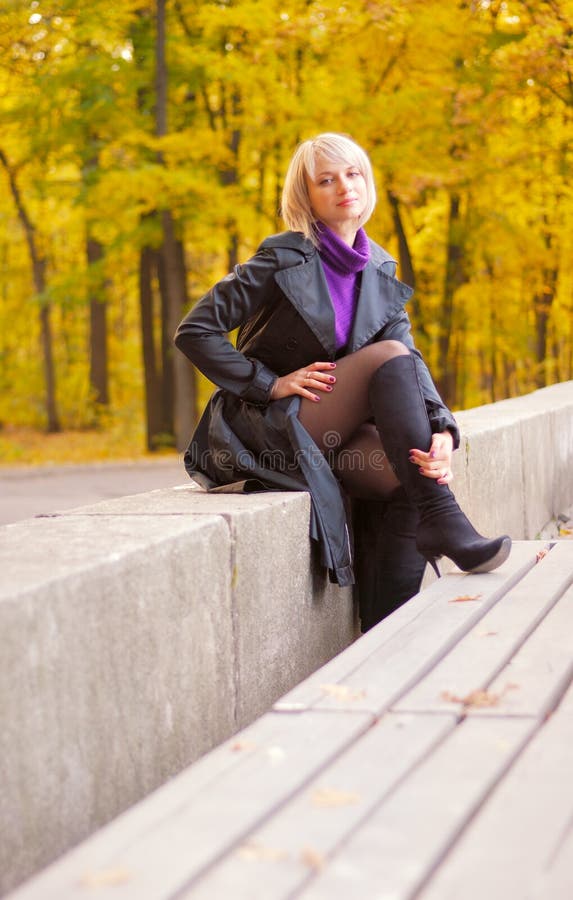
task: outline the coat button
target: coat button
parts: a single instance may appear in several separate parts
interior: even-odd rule
[[[290,337],[286,342],[285,346],[287,350],[295,350],[298,345],[298,341],[295,337]]]

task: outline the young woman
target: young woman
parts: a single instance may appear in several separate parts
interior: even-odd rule
[[[490,571],[507,559],[512,541],[506,535],[489,540],[478,534],[460,509],[448,485],[452,478],[451,456],[460,441],[455,419],[441,400],[419,351],[414,346],[404,305],[413,291],[395,278],[396,263],[389,254],[367,237],[363,227],[375,207],[376,195],[371,165],[365,151],[345,135],[327,133],[301,143],[290,162],[282,198],[282,215],[289,231],[267,238],[250,260],[216,284],[197,304],[178,327],[175,344],[219,388],[211,398],[184,458],[188,473],[211,489],[235,490],[264,489],[309,490],[312,500],[311,536],[321,542],[322,558],[333,580],[342,585],[353,583],[356,568],[363,631],[417,591],[426,559],[437,569],[436,559],[445,554],[465,571]],[[228,340],[227,333],[239,327],[236,349]],[[344,499],[353,497],[353,515]],[[354,540],[348,538],[351,521]]]

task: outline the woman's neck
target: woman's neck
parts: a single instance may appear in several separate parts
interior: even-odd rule
[[[358,230],[352,223],[342,223],[335,227],[329,226],[332,231],[343,241],[349,246],[353,248]]]

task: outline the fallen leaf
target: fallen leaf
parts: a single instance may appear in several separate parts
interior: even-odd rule
[[[366,691],[356,691],[348,686],[336,684],[325,684],[320,686],[321,691],[328,696],[341,701],[356,701],[366,696]]]
[[[482,597],[481,593],[476,595],[461,595],[454,598],[449,601],[451,603],[465,602],[472,601],[476,601]]]
[[[485,708],[497,706],[503,697],[508,691],[518,689],[519,685],[512,683],[508,683],[500,693],[495,693],[485,690],[477,689],[471,692],[464,697],[457,696],[448,691],[443,691],[441,697],[444,701],[460,704],[466,708]]]
[[[255,749],[256,748],[256,744],[247,740],[236,740],[230,747],[231,752],[237,753]]]
[[[567,528],[560,526],[558,530],[558,532],[560,536],[564,535],[566,536],[573,535],[573,529]]]
[[[250,842],[241,846],[237,852],[239,857],[248,861],[263,861],[278,862],[288,859],[289,855],[287,851],[276,848],[265,846],[256,842]]]
[[[325,859],[324,855],[312,848],[306,847],[301,850],[301,859],[304,864],[315,871],[319,871],[323,869],[325,865]]]
[[[466,708],[479,708],[492,707],[498,705],[500,699],[500,695],[481,690],[474,690],[464,697],[457,696],[447,691],[442,692],[441,697],[444,701],[460,704]]]
[[[542,560],[548,553],[548,549],[544,549],[539,551],[536,553],[536,562],[538,562]]]
[[[314,806],[321,807],[340,807],[355,804],[360,802],[361,798],[359,794],[352,792],[347,792],[329,788],[319,788],[313,792],[311,801]]]
[[[98,888],[118,885],[126,883],[133,878],[133,873],[124,868],[115,868],[113,869],[102,870],[98,872],[85,873],[80,880],[81,886],[91,888]]]

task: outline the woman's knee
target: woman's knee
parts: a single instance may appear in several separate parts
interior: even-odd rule
[[[379,342],[385,351],[384,356],[388,359],[401,355],[410,355],[410,350],[406,345],[400,341],[396,340],[388,340]]]
[[[368,351],[376,368],[380,367],[389,360],[401,355],[409,355],[410,352],[406,345],[399,341],[395,340],[383,340],[368,346],[364,349]]]

